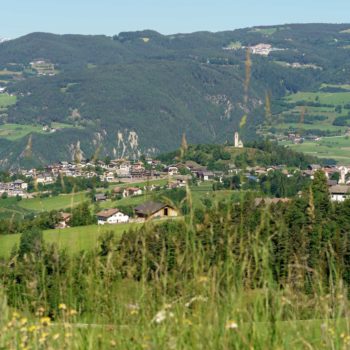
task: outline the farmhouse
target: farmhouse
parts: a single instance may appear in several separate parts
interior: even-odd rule
[[[138,206],[134,209],[135,213],[138,218],[153,218],[170,217],[174,217],[178,216],[178,211],[169,205],[162,203],[149,201]]]
[[[349,198],[350,198],[350,187],[346,185],[334,185],[336,186],[331,186],[329,190],[331,199],[331,201],[338,202],[342,202]]]
[[[54,227],[57,228],[63,229],[69,227],[69,223],[71,218],[71,214],[69,213],[63,213],[63,212],[58,215],[60,215],[58,224]]]
[[[111,224],[123,223],[127,223],[129,220],[129,216],[124,214],[117,209],[108,209],[102,211],[98,213],[97,214],[98,225]]]
[[[107,196],[104,194],[96,194],[94,197],[95,202],[100,202],[105,201],[107,200]]]
[[[208,181],[212,179],[214,179],[215,175],[212,171],[203,170],[205,171],[201,171],[197,173],[197,176],[203,181]]]
[[[130,187],[125,189],[124,189],[123,193],[123,197],[127,197],[139,195],[142,195],[142,189],[135,187]]]

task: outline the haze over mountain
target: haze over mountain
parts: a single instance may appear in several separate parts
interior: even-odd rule
[[[298,91],[314,91],[323,83],[334,84],[349,84],[350,74],[349,50],[350,46],[350,24],[291,24],[281,26],[248,28],[217,33],[203,32],[165,36],[153,31],[125,32],[113,37],[102,36],[60,35],[45,33],[33,33],[17,39],[0,43],[0,86],[6,86],[8,93],[17,96],[16,100],[0,109],[2,123],[22,124],[37,128],[18,137],[0,137],[0,158],[2,167],[41,164],[66,159],[73,159],[79,156],[90,157],[97,152],[101,156],[119,157],[129,155],[152,154],[174,149],[180,144],[181,136],[185,131],[189,143],[211,143],[231,141],[235,130],[240,130],[244,139],[255,137],[255,127],[263,122],[265,114],[264,106],[266,93],[274,100]],[[249,89],[245,91],[246,77],[246,47],[251,47],[260,44],[268,44],[268,55],[257,51],[251,57]],[[247,123],[241,123],[243,116]],[[43,128],[49,132],[39,132]]]

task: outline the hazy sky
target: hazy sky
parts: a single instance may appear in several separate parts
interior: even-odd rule
[[[148,29],[153,29],[165,34],[203,30],[215,31],[226,30],[251,26],[276,24],[308,22],[324,22],[339,23],[350,22],[350,0],[121,0],[0,0],[0,36],[12,38],[35,31],[41,31],[59,33],[104,34],[110,35],[125,31]]]

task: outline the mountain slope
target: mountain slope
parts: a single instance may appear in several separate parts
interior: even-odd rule
[[[45,163],[75,156],[76,149],[88,158],[98,150],[101,155],[120,156],[167,151],[177,147],[184,131],[190,143],[206,143],[222,142],[232,138],[233,131],[238,129],[243,116],[247,115],[247,122],[240,132],[246,138],[254,138],[254,128],[261,123],[264,117],[265,94],[269,93],[273,100],[298,91],[311,91],[318,88],[321,83],[347,84],[350,76],[349,46],[350,42],[349,25],[310,24],[252,28],[216,33],[203,32],[165,36],[153,31],[121,33],[113,38],[105,36],[60,35],[36,33],[0,44],[0,86],[2,78],[9,92],[17,96],[17,102],[0,112],[2,123],[14,123],[44,125],[59,122],[69,126],[54,133],[44,134],[33,133],[30,137],[30,159],[23,149],[28,145],[29,135],[16,141],[4,140],[0,148],[0,158],[4,167],[17,165]],[[246,47],[261,44],[270,44],[273,49],[268,56],[252,54],[251,76],[247,104],[245,100],[245,73]],[[298,63],[302,69],[291,68],[292,63]]]

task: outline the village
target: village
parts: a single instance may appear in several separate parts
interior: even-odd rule
[[[234,188],[239,191],[245,183],[259,183],[263,177],[278,172],[287,178],[298,176],[312,180],[316,171],[323,171],[327,179],[330,199],[334,202],[342,202],[350,197],[350,167],[339,165],[329,165],[311,164],[304,170],[288,167],[284,165],[237,167],[234,163],[230,163],[226,171],[212,170],[192,160],[180,161],[176,163],[166,164],[158,159],[146,157],[137,160],[123,159],[110,159],[91,161],[83,160],[78,163],[74,162],[64,161],[49,165],[40,169],[22,169],[9,173],[13,181],[0,183],[0,195],[2,199],[14,197],[20,200],[52,195],[52,185],[67,178],[76,179],[98,179],[99,183],[110,190],[106,191],[102,188],[93,194],[92,199],[97,206],[109,202],[108,206],[102,205],[101,210],[95,211],[96,221],[99,225],[139,222],[156,218],[176,217],[182,215],[177,208],[167,202],[150,200],[145,194],[160,191],[169,191],[206,183],[211,187],[218,188],[234,176],[239,177],[241,183]],[[118,206],[118,200],[135,197],[142,199],[133,208],[133,212],[124,213]],[[256,205],[276,203],[290,200],[279,196],[272,198],[259,196],[255,200]],[[69,227],[71,216],[69,212],[60,211],[61,218],[56,228],[64,228]],[[235,133],[233,147],[238,150],[245,147],[240,139],[239,134]],[[163,181],[161,185],[158,181]]]

